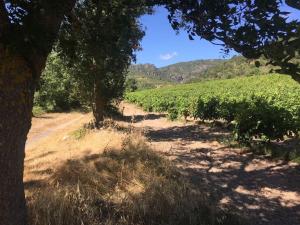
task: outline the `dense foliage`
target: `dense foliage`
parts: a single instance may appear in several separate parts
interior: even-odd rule
[[[213,120],[222,119],[233,125],[237,139],[241,141],[248,141],[254,138],[275,139],[282,138],[286,135],[293,135],[297,134],[300,128],[300,88],[299,84],[287,76],[274,74],[266,76],[257,76],[224,80],[209,81],[201,83],[179,85],[167,88],[155,89],[126,94],[126,99],[141,106],[148,111],[168,112],[170,117],[174,119],[184,116],[188,116],[205,120]]]
[[[144,34],[138,21],[138,17],[149,11],[148,8],[135,1],[116,0],[112,1],[102,1],[86,0],[77,3],[73,11],[73,15],[63,24],[59,41],[59,49],[65,57],[73,71],[74,76],[81,85],[89,102],[92,107],[95,120],[95,125],[98,127],[103,120],[105,112],[109,109],[110,102],[114,99],[122,96],[124,90],[125,76],[131,61],[135,59],[135,51],[140,49],[139,43]]]
[[[53,52],[48,58],[46,66],[38,86],[37,91],[35,94],[34,105],[41,108],[46,111],[63,111],[81,107],[87,105],[83,98],[80,98],[81,94],[80,90],[80,86],[76,80],[57,53]]]
[[[137,81],[135,79],[131,78],[130,78],[126,80],[125,85],[126,92],[133,92],[137,90],[138,89],[137,85]]]

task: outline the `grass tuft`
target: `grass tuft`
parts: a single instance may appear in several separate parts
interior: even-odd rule
[[[83,139],[86,135],[88,133],[88,129],[84,127],[83,127],[79,129],[74,131],[73,133],[72,131],[72,136],[77,140]]]

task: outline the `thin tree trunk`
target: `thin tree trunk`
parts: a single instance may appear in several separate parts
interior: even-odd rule
[[[6,49],[0,48],[1,52],[0,57],[0,140],[0,212],[0,224],[7,225],[25,225],[26,213],[23,179],[24,150],[27,134],[31,126],[31,121],[34,90],[34,81],[32,77],[32,72],[22,57],[13,54]]]
[[[95,121],[95,127],[99,129],[103,124],[104,119],[104,115],[105,111],[107,108],[107,101],[105,97],[102,94],[101,82],[100,81],[96,81],[95,83],[94,92],[93,113]]]

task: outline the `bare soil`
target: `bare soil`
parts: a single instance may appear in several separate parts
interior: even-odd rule
[[[162,153],[175,162],[185,176],[205,192],[209,192],[215,200],[219,203],[220,207],[233,209],[233,210],[249,219],[250,224],[261,225],[300,225],[300,166],[296,164],[282,161],[275,161],[266,157],[254,155],[241,149],[229,147],[221,143],[230,133],[224,129],[211,127],[203,125],[199,125],[194,122],[173,122],[168,120],[164,114],[150,113],[146,113],[134,105],[123,103],[124,114],[128,119],[132,126],[142,130],[151,145],[158,151]]]
[[[26,147],[28,148],[34,144],[45,138],[46,138],[52,134],[56,133],[65,128],[67,128],[84,117],[84,114],[78,113],[49,113],[36,117],[32,118],[32,126],[27,138]]]

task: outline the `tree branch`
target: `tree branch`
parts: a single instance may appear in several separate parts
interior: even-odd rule
[[[34,27],[35,30],[39,30],[39,32],[35,34],[35,38],[34,42],[39,46],[40,50],[44,51],[47,56],[50,50],[51,52],[52,45],[57,36],[59,29],[64,18],[64,16],[68,15],[74,7],[76,0],[50,0],[52,1],[46,0],[40,0],[36,8],[32,9],[31,13],[27,17],[24,23],[24,27]]]
[[[300,10],[300,0],[287,0],[285,1],[287,5],[293,8],[295,8],[299,10]]]
[[[24,18],[22,28],[23,33],[21,34],[25,37],[30,37],[25,43],[26,49],[22,46],[20,47],[20,51],[30,67],[32,69],[35,79],[38,79],[41,73],[41,69],[45,67],[46,58],[51,51],[54,43],[58,35],[60,27],[65,15],[69,14],[73,8],[77,0],[40,0],[34,5],[28,5],[27,9],[28,13]],[[21,44],[23,40],[22,38]]]
[[[0,35],[4,33],[8,28],[10,24],[8,15],[7,11],[5,7],[5,4],[3,0],[0,0]]]

